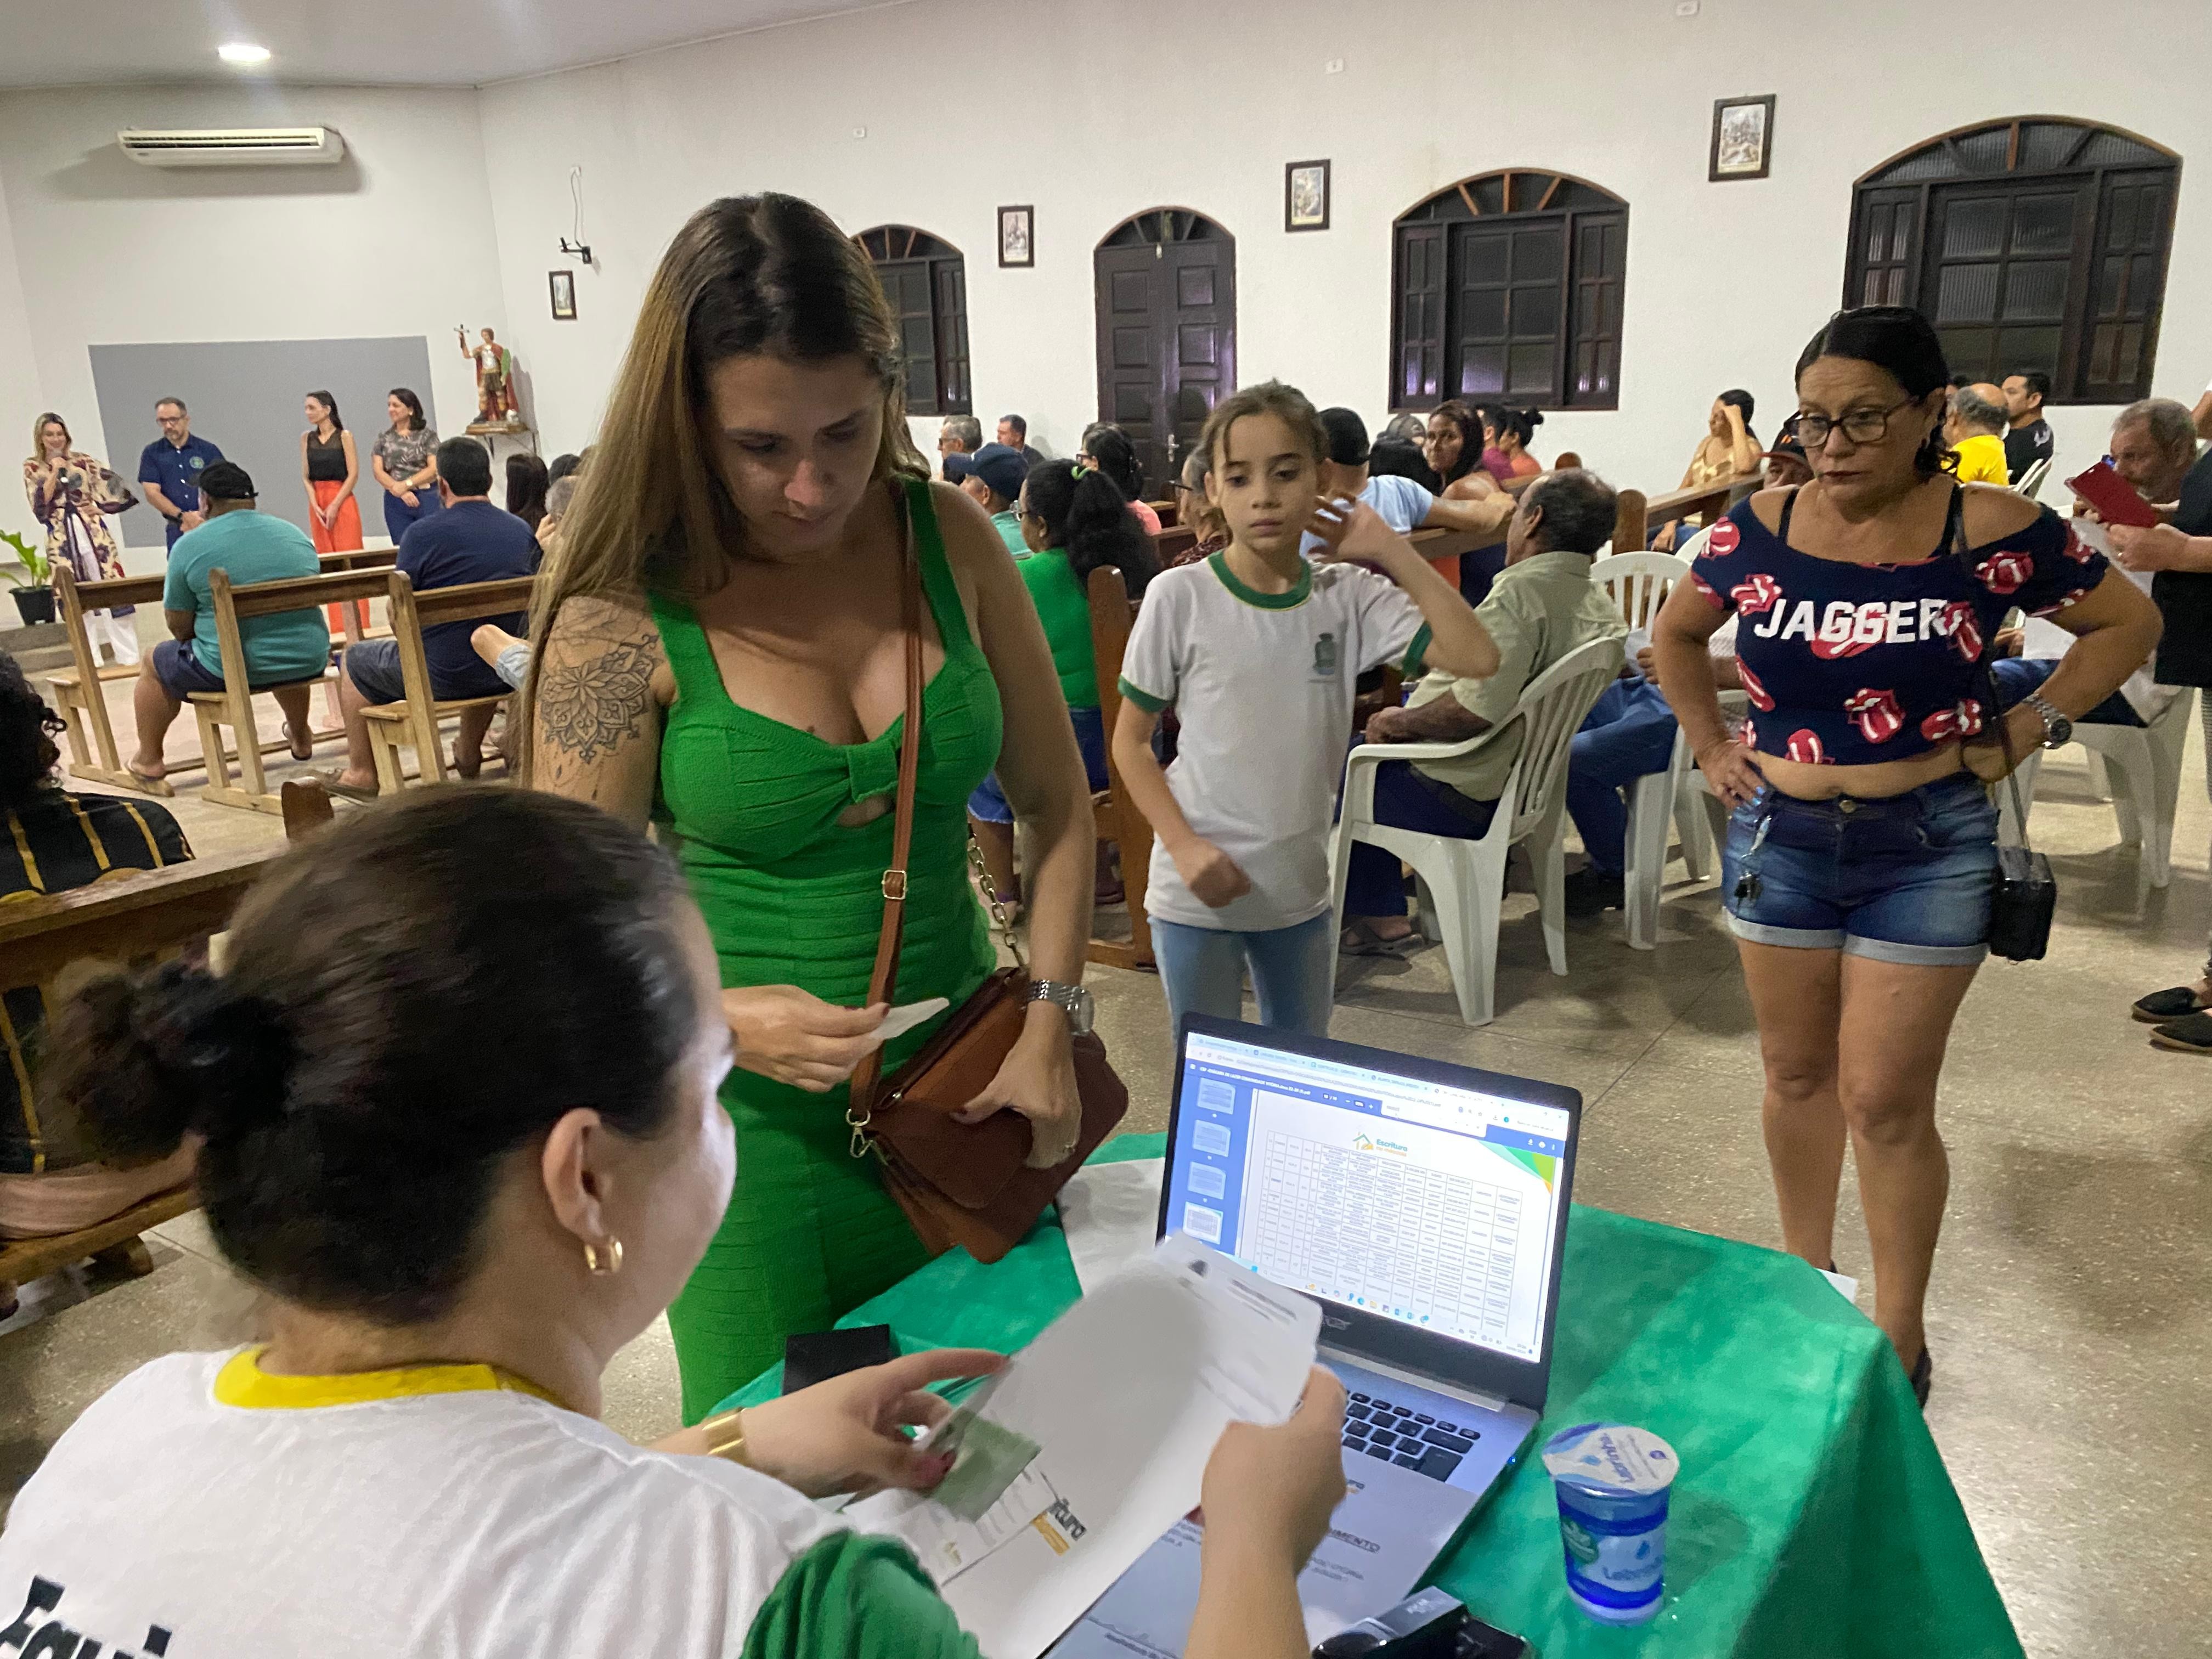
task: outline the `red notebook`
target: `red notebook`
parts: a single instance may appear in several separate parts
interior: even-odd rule
[[[2108,463],[2101,461],[2081,474],[2065,482],[2076,495],[2090,503],[2104,523],[2150,527],[2160,522],[2157,513]]]

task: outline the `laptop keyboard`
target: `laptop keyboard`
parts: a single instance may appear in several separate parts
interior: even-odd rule
[[[1349,1395],[1342,1445],[1441,1481],[1448,1480],[1480,1433],[1475,1430],[1357,1392]]]

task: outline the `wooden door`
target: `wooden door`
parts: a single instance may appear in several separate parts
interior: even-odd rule
[[[1222,226],[1200,215],[1172,209],[1152,210],[1128,220],[1099,244],[1095,261],[1100,416],[1127,432],[1144,467],[1147,494],[1165,495],[1216,402],[1236,389],[1234,243]]]

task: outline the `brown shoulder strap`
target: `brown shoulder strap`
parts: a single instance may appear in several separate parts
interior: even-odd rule
[[[891,860],[883,877],[884,915],[868,997],[869,1004],[889,1003],[895,994],[907,892],[922,723],[923,678],[921,613],[922,593],[915,553],[911,501],[901,503],[905,509],[901,580],[905,667],[905,702],[900,738]],[[850,1096],[856,1107],[870,1100],[880,1071],[879,1048],[856,1067]]]

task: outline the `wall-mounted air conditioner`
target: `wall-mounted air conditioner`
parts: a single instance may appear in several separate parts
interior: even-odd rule
[[[286,128],[190,130],[127,129],[118,133],[118,146],[134,161],[147,166],[173,167],[230,166],[325,165],[341,161],[345,153],[344,141],[336,131],[322,126]]]

